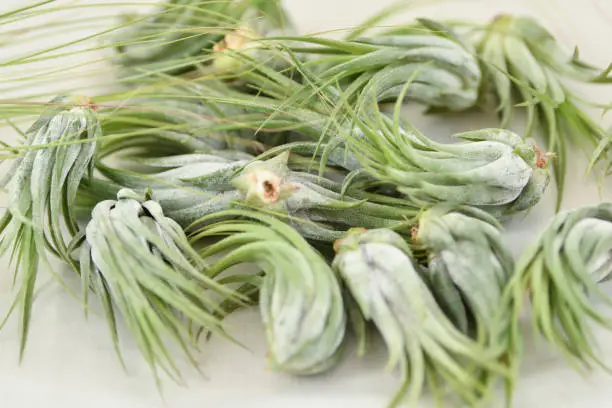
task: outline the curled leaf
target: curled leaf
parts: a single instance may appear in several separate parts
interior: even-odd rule
[[[597,353],[591,324],[612,328],[612,321],[596,308],[593,298],[601,300],[604,305],[612,305],[611,299],[596,284],[609,278],[612,272],[612,206],[608,203],[603,203],[596,206],[589,206],[559,213],[521,257],[516,266],[516,274],[508,291],[507,296],[513,311],[513,320],[517,321],[522,308],[522,303],[525,291],[529,294],[532,306],[531,317],[535,331],[559,350],[574,364],[581,368],[589,368],[603,363]],[[518,343],[520,338],[518,325],[514,339]]]
[[[193,353],[197,348],[189,326],[200,328],[213,332],[223,333],[215,294],[237,301],[234,291],[209,277],[204,261],[190,245],[181,227],[173,220],[165,216],[159,204],[130,190],[119,190],[116,200],[107,200],[96,204],[86,228],[84,241],[80,248],[80,270],[84,299],[87,304],[90,289],[102,305],[116,349],[120,356],[117,328],[117,317],[122,318],[145,359],[157,377],[159,367],[177,381],[182,377],[168,348],[170,344],[177,346],[195,367]]]
[[[269,347],[269,362],[272,369],[303,375],[319,373],[329,368],[337,361],[346,329],[346,319],[340,287],[334,273],[323,257],[306,242],[297,231],[275,218],[252,211],[235,210],[222,212],[206,217],[206,222],[218,219],[239,217],[243,220],[215,223],[194,232],[193,239],[198,240],[210,236],[227,235],[227,237],[203,251],[202,256],[210,256],[226,251],[230,251],[211,266],[211,273],[218,274],[237,264],[254,263],[265,273],[259,296],[259,305]]]
[[[403,383],[390,405],[396,407],[405,397],[411,405],[415,405],[427,383],[437,398],[441,392],[440,386],[447,386],[466,403],[474,405],[486,396],[489,382],[499,375],[506,375],[506,370],[496,361],[497,357],[493,352],[464,334],[448,319],[413,263],[410,247],[400,236],[389,230],[354,230],[335,244],[337,254],[332,264],[342,277],[360,307],[364,317],[376,325],[387,345],[389,358],[388,366],[401,368]]]

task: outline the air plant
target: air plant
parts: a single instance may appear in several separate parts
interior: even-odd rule
[[[153,187],[153,195],[160,203],[168,215],[185,227],[207,215],[234,207],[251,207],[286,215],[294,227],[304,236],[311,239],[330,242],[340,237],[345,231],[354,226],[379,227],[392,227],[409,234],[410,220],[419,212],[419,208],[411,206],[403,200],[353,189],[343,192],[341,184],[303,171],[290,170],[288,161],[290,156],[288,151],[266,161],[232,160],[213,155],[195,154],[148,159],[141,162],[158,167],[167,167],[163,171],[146,174],[99,165],[100,171],[117,185],[141,190]]]
[[[269,362],[272,369],[302,375],[314,374],[327,370],[337,361],[346,329],[346,319],[340,285],[333,271],[322,256],[315,250],[292,228],[284,222],[268,215],[246,210],[221,211],[204,218],[204,223],[225,218],[241,218],[235,221],[217,222],[193,232],[192,241],[198,241],[206,237],[227,236],[218,242],[204,249],[200,255],[207,257],[230,251],[210,267],[212,277],[222,273],[232,266],[244,263],[254,263],[265,273],[259,295],[259,305],[269,347]]]
[[[474,208],[453,208],[441,206],[427,211],[419,217],[419,223],[414,232],[412,242],[415,253],[419,254],[424,265],[421,271],[438,303],[459,330],[485,344],[489,351],[498,355],[498,360],[511,370],[518,368],[519,359],[508,336],[514,323],[504,303],[504,297],[514,273],[514,261],[503,241],[502,228],[493,217],[485,212]],[[508,375],[506,379],[506,392],[510,401],[515,384],[515,375]]]
[[[272,30],[281,30],[289,21],[279,0],[235,0],[216,2],[193,0],[172,0],[162,5],[160,10],[145,16],[126,16],[127,21],[133,20],[135,24],[127,24],[115,41],[118,53],[117,62],[128,70],[132,78],[144,77],[161,73],[176,75],[199,70],[204,66],[210,65],[210,58],[206,55],[213,50],[217,52],[236,43],[242,43],[248,38],[250,33],[266,33]],[[240,30],[240,34],[230,38],[224,36],[226,31]],[[213,59],[215,68],[225,70],[225,65],[218,59]]]
[[[500,129],[483,129],[452,135],[458,139],[463,139],[464,143],[444,144],[430,140],[408,123],[399,123],[399,105],[397,103],[394,120],[381,120],[382,115],[375,106],[371,113],[362,114],[360,128],[365,136],[360,138],[348,137],[348,143],[357,156],[359,161],[370,175],[379,181],[393,184],[412,201],[426,206],[442,202],[460,205],[478,206],[491,211],[500,217],[528,209],[539,201],[549,182],[547,156],[536,146],[528,143],[515,133]]]
[[[414,235],[414,243],[426,252],[425,273],[439,302],[459,329],[466,333],[475,332],[479,337],[483,335],[494,341],[500,341],[494,325],[500,311],[501,297],[512,275],[514,267],[513,259],[502,241],[502,232],[500,226],[495,219],[485,212],[471,208],[455,211],[445,208],[436,207],[420,215],[418,226]]]
[[[248,116],[253,125],[274,130],[281,122],[290,126],[295,123],[293,131],[313,141],[297,141],[294,145],[278,146],[275,151],[297,147],[320,157],[319,166],[323,170],[327,164],[338,165],[354,172],[348,180],[354,181],[365,174],[375,181],[396,185],[407,196],[409,204],[420,207],[452,199],[461,204],[486,207],[497,216],[501,217],[527,210],[538,202],[549,182],[549,175],[547,167],[548,155],[531,145],[512,132],[492,129],[468,132],[455,136],[467,140],[460,144],[442,144],[431,141],[408,123],[398,124],[399,101],[396,107],[395,118],[381,112],[365,96],[358,108],[351,108],[335,87],[323,87],[318,94],[308,86],[304,86],[265,67],[260,67],[262,74],[252,79],[262,91],[281,95],[270,97],[258,97],[231,92],[225,97],[215,91],[207,92],[207,85],[191,84],[186,87],[199,93],[204,101],[243,107],[251,112],[261,112]],[[334,100],[346,105],[344,108],[330,106]],[[409,80],[404,86],[404,92],[413,85]]]
[[[0,184],[8,193],[8,208],[0,222],[0,254],[11,253],[15,271],[15,278],[19,277],[21,282],[10,310],[19,307],[21,323],[21,357],[24,352],[28,333],[35,287],[41,263],[47,265],[47,250],[66,262],[74,264],[69,243],[79,231],[74,206],[79,185],[91,178],[97,141],[102,135],[92,100],[82,97],[59,97],[51,101],[51,106],[27,129],[25,144],[16,148],[22,154],[14,160],[12,167],[4,176]]]
[[[409,404],[415,405],[427,383],[436,397],[440,397],[441,386],[447,387],[466,404],[473,405],[486,396],[490,381],[507,373],[503,366],[496,361],[498,356],[484,345],[473,340],[456,327],[440,307],[427,283],[417,270],[409,244],[399,235],[387,229],[353,229],[333,246],[337,253],[332,265],[338,272],[358,304],[365,319],[373,322],[380,332],[387,346],[389,356],[388,367],[397,367],[401,369],[403,381],[390,406],[396,406],[406,398]]]
[[[444,108],[456,111],[466,109],[475,103],[478,96],[481,74],[478,62],[470,48],[450,33],[450,29],[428,19],[420,19],[421,26],[416,26],[412,32],[406,32],[401,35],[383,35],[353,38],[346,40],[333,40],[312,36],[284,36],[277,39],[286,41],[281,45],[300,55],[315,56],[304,65],[314,73],[327,85],[341,83],[346,91],[346,97],[365,94],[374,97],[378,102],[395,101],[402,93],[402,98],[415,100],[435,108]],[[401,93],[407,80],[413,76],[413,83],[408,92]],[[306,47],[310,44],[318,47]]]
[[[570,151],[570,143],[593,155],[592,162],[607,161],[608,149],[612,136],[582,110],[582,106],[600,106],[581,97],[570,88],[569,81],[598,84],[612,82],[608,69],[601,70],[581,60],[576,49],[573,54],[567,50],[543,27],[534,18],[501,14],[484,27],[475,27],[465,35],[474,43],[485,74],[482,91],[485,99],[492,95],[498,103],[498,110],[502,128],[513,125],[513,115],[518,106],[526,110],[527,120],[524,134],[527,138],[538,130],[544,136],[547,150],[556,154],[553,166],[558,191],[557,211],[561,205],[565,182],[565,170]]]
[[[518,317],[523,309],[524,294],[528,292],[531,305],[531,315],[534,331],[559,350],[576,366],[583,369],[597,365],[604,366],[595,349],[592,323],[612,329],[612,321],[594,306],[594,298],[606,305],[612,305],[611,299],[596,285],[610,278],[612,271],[612,205],[607,203],[560,212],[526,251],[521,256],[516,265],[516,272],[507,294],[508,303],[504,304],[512,313],[511,321],[515,324],[512,340],[520,353],[521,335]]]
[[[87,307],[90,289],[102,305],[115,347],[120,357],[117,328],[117,317],[122,318],[156,377],[159,367],[176,381],[180,380],[181,374],[167,348],[170,343],[179,347],[193,365],[198,366],[192,354],[198,348],[194,336],[195,329],[203,329],[222,334],[221,319],[217,316],[219,305],[211,296],[218,295],[240,302],[240,296],[211,277],[204,261],[191,246],[181,227],[173,220],[165,216],[159,204],[151,199],[149,194],[142,196],[124,188],[118,192],[116,200],[106,200],[99,202],[93,210],[83,236],[76,239],[74,245],[80,252],[79,270],[82,282],[84,303]]]

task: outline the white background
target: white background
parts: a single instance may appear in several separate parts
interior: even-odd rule
[[[29,341],[24,361],[19,365],[17,319],[12,319],[0,334],[0,407],[13,408],[40,407],[124,408],[193,407],[309,407],[315,405],[326,407],[383,407],[398,384],[397,374],[384,372],[385,357],[382,345],[376,345],[371,354],[359,361],[350,347],[341,365],[328,374],[314,378],[296,378],[266,371],[265,358],[266,348],[257,310],[243,311],[228,319],[230,333],[249,347],[244,349],[217,338],[202,346],[203,351],[198,357],[207,378],[200,377],[186,368],[186,385],[179,386],[170,382],[165,383],[163,399],[158,393],[146,364],[142,361],[134,344],[125,337],[122,348],[128,371],[122,369],[114,353],[104,321],[95,315],[85,320],[80,305],[52,281],[41,292],[36,302]],[[579,45],[584,58],[604,67],[612,58],[612,0],[606,0],[471,0],[449,1],[398,16],[394,21],[409,21],[411,16],[421,15],[436,18],[464,18],[483,21],[501,12],[529,13],[539,18],[568,46]],[[519,408],[554,407],[581,407],[602,408],[612,406],[612,377],[596,372],[584,377],[576,373],[555,353],[528,339],[527,353],[514,406]],[[386,0],[287,0],[286,4],[302,32],[308,33],[347,28],[358,23],[392,1]],[[604,182],[601,197],[598,192],[596,179],[585,176],[586,160],[577,150],[570,158],[564,208],[596,203],[610,196],[611,180]],[[548,195],[536,209],[508,225],[507,240],[517,254],[548,221],[553,213],[554,189],[550,188]],[[448,119],[421,117],[413,108],[408,114],[425,134],[437,137],[464,130],[496,125],[494,119],[472,114]],[[11,298],[11,271],[6,260],[0,260],[0,316],[8,309]],[[36,41],[36,46],[51,45],[92,32],[93,27],[85,27],[80,31],[51,35]],[[584,87],[580,90],[590,98],[605,102],[612,102],[611,87]],[[0,39],[0,61],[12,52],[23,50],[19,42],[22,36]],[[603,355],[612,365],[612,335],[598,330]],[[11,92],[1,92],[10,83],[10,75],[0,69],[0,100],[14,96]],[[26,0],[0,0],[0,11],[26,4]],[[79,9],[77,16],[97,15],[99,8]],[[0,140],[9,140],[9,134],[1,129]]]

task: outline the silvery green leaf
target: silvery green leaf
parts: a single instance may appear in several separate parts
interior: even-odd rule
[[[417,34],[413,35],[406,35],[402,36],[398,35],[385,35],[377,37],[373,37],[369,38],[365,37],[359,38],[355,41],[367,44],[389,46],[409,49],[427,47],[437,48],[456,49],[456,44],[448,39],[439,36],[425,35],[420,35]]]
[[[184,187],[189,188],[197,187],[204,190],[222,190],[231,188],[230,182],[235,173],[249,162],[249,159],[233,160],[226,159],[213,155],[193,153],[195,154],[177,155],[145,160],[141,163],[154,167],[161,167],[162,171],[142,173],[134,172],[128,172],[98,163],[98,168],[106,177],[119,184],[129,188],[143,189],[148,187],[157,189],[178,188]]]
[[[80,261],[84,295],[90,290],[102,303],[117,350],[116,318],[121,316],[154,373],[160,368],[167,372],[174,379],[180,379],[180,373],[167,349],[168,343],[173,343],[181,349],[192,364],[196,365],[193,355],[195,347],[189,325],[221,333],[221,323],[215,315],[216,301],[211,299],[212,294],[232,297],[234,292],[207,276],[204,262],[191,247],[183,231],[174,220],[167,218],[158,203],[149,200],[132,191],[122,189],[115,200],[102,201],[92,210],[91,220],[87,226]]]
[[[592,330],[592,323],[608,328],[612,328],[612,321],[600,310],[596,309],[591,298],[599,299],[606,305],[612,304],[609,297],[597,287],[597,283],[607,279],[611,274],[612,246],[612,207],[608,202],[593,206],[588,206],[559,213],[531,246],[527,248],[518,261],[509,304],[505,306],[514,311],[513,319],[518,319],[524,293],[529,292],[532,306],[532,319],[536,332],[561,351],[573,363],[584,369],[604,364],[598,355]],[[515,331],[520,334],[520,328],[517,324]]]
[[[355,95],[359,98],[373,98],[378,101],[396,100],[400,95],[404,98],[421,102],[431,107],[442,108],[458,111],[471,107],[476,103],[481,77],[480,67],[471,47],[449,28],[424,19],[415,31],[408,33],[394,33],[382,34],[350,41],[333,41],[309,37],[291,37],[296,42],[321,44],[320,54],[337,54],[337,60],[322,58],[318,62],[315,58],[310,65],[323,80],[347,82],[348,97]],[[406,83],[410,83],[408,92],[401,92]],[[313,49],[310,53],[317,54],[318,49]],[[358,80],[349,83],[356,75]]]
[[[330,367],[337,359],[345,332],[346,320],[340,286],[334,273],[321,255],[317,252],[292,228],[273,217],[246,210],[223,211],[204,218],[199,222],[210,225],[195,232],[197,239],[224,234],[229,236],[203,251],[203,256],[210,256],[229,250],[229,252],[211,266],[212,273],[218,274],[239,263],[256,263],[265,273],[259,298],[261,314],[268,342],[270,364],[273,369],[302,375],[318,373]],[[209,224],[214,220],[242,217],[238,220]]]
[[[524,42],[512,36],[504,36],[504,49],[506,55],[513,67],[521,73],[525,77],[529,79],[535,90],[542,93],[546,92],[548,86],[548,82],[545,73],[541,66],[536,60]]]
[[[514,266],[511,255],[503,243],[501,230],[483,219],[470,216],[457,211],[439,211],[434,208],[421,216],[415,241],[428,253],[428,266],[425,270],[426,277],[431,274],[432,289],[439,299],[448,296],[443,303],[447,305],[457,304],[457,294],[447,288],[445,283],[450,281],[455,285],[469,317],[474,319],[472,328],[479,336],[483,336],[492,347],[507,348],[507,321],[500,326],[501,317],[507,312],[499,307],[503,304],[502,296],[511,278]],[[451,318],[459,323],[462,330],[467,329],[461,308],[450,313]],[[442,281],[442,286],[437,286],[435,280]]]
[[[53,107],[44,112],[26,132],[27,137],[23,156],[17,159],[0,184],[8,190],[9,203],[7,211],[0,222],[0,255],[10,252],[15,266],[15,277],[21,280],[9,314],[18,308],[21,320],[21,339],[20,356],[23,357],[28,333],[39,263],[47,263],[45,249],[74,266],[69,242],[77,233],[77,223],[73,209],[76,203],[76,192],[81,182],[89,179],[92,160],[97,141],[101,136],[100,125],[89,100],[84,106],[76,106],[84,100],[77,98],[57,97],[50,103]]]
[[[511,117],[517,105],[526,109],[526,119],[523,134],[528,137],[537,132],[543,136],[547,150],[556,154],[552,164],[557,186],[557,212],[561,205],[565,182],[566,164],[570,158],[571,144],[582,146],[588,152],[592,153],[591,166],[598,162],[609,161],[610,132],[604,129],[583,110],[582,105],[601,107],[599,103],[586,100],[572,91],[570,85],[572,81],[596,83],[607,83],[611,81],[609,70],[597,68],[578,59],[577,53],[572,54],[571,49],[563,46],[533,17],[506,15],[498,16],[484,26],[475,28],[469,36],[473,40],[483,67],[485,80],[489,78],[483,85],[483,100],[490,95],[499,102],[498,109],[501,113],[501,126],[506,127],[513,125]]]
[[[529,181],[517,199],[509,203],[499,207],[489,207],[483,206],[482,208],[501,219],[506,218],[520,212],[527,211],[534,207],[543,197],[550,182],[551,177],[550,172],[547,168],[535,168]]]
[[[612,224],[608,221],[595,218],[585,218],[577,223],[568,234],[567,239],[567,245],[568,249],[577,247],[584,262],[583,269],[589,272],[594,282],[598,283],[604,281],[609,278],[612,273],[611,267],[612,255]]]
[[[144,16],[126,16],[127,21],[117,38],[118,43],[117,48],[120,53],[116,61],[123,66],[127,79],[144,78],[160,73],[176,75],[195,70],[197,65],[206,63],[203,53],[210,50],[217,41],[221,40],[223,30],[243,23],[253,24],[259,31],[266,32],[291,24],[279,0],[234,1],[205,3],[194,0],[180,0],[161,5],[161,9]],[[209,30],[194,30],[194,27],[209,27]]]
[[[350,189],[342,194],[342,184],[315,175],[289,169],[287,152],[267,160],[248,161],[229,161],[209,160],[210,156],[201,154],[169,156],[162,159],[163,171],[156,173],[129,172],[99,164],[98,168],[106,176],[121,186],[138,189],[153,188],[153,196],[162,206],[167,214],[185,227],[201,218],[214,212],[245,205],[256,206],[298,219],[291,223],[306,237],[320,240],[333,241],[349,228],[358,226],[403,228],[409,233],[408,219],[413,219],[420,209],[400,200]],[[322,225],[330,226],[321,230]]]
[[[469,333],[469,320],[471,316],[465,305],[460,291],[454,283],[448,270],[449,266],[442,258],[433,258],[428,261],[428,266],[423,273],[426,277],[430,285],[431,290],[441,308],[457,328],[464,333]]]
[[[156,157],[143,157],[138,160],[139,163],[152,167],[169,168],[174,168],[184,166],[191,164],[206,163],[227,163],[232,161],[216,154],[202,154],[194,153],[192,154],[177,155]]]
[[[336,242],[335,247],[337,254],[332,265],[340,274],[360,307],[365,319],[372,321],[378,328],[388,348],[389,366],[397,366],[401,368],[404,383],[390,405],[397,405],[406,397],[411,404],[416,403],[426,384],[432,386],[440,380],[468,404],[475,404],[482,396],[491,378],[505,371],[496,361],[499,356],[463,334],[455,327],[440,308],[427,285],[415,268],[409,246],[392,230],[356,230],[349,232],[345,238]],[[439,391],[434,385],[433,392]]]
[[[431,205],[442,202],[451,202],[458,205],[486,206],[493,207],[506,206],[517,200],[521,201],[519,208],[527,203],[534,205],[539,197],[539,192],[548,185],[547,178],[538,174],[538,180],[532,181],[534,170],[546,168],[546,161],[537,148],[525,142],[517,134],[499,129],[486,129],[458,134],[466,142],[451,144],[442,144],[430,140],[408,124],[398,123],[394,126],[388,123],[384,115],[375,108],[358,123],[364,134],[364,140],[348,139],[348,143],[370,175],[381,182],[394,184],[411,201],[418,205]],[[528,195],[529,199],[520,199],[522,194]]]
[[[229,209],[241,202],[242,197],[240,193],[234,190],[219,192],[198,191],[192,192],[187,191],[183,193],[174,189],[155,190],[153,194],[159,201],[166,210],[168,215],[185,227],[188,226],[202,217],[221,211]]]

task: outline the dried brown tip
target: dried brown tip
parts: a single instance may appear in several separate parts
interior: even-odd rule
[[[418,236],[419,230],[417,226],[412,226],[410,230],[411,232],[411,238],[412,242],[416,242],[418,240]]]
[[[546,152],[546,153],[537,146],[533,147],[535,154],[536,152],[536,166],[539,168],[545,168],[548,166],[548,162],[550,158],[554,158],[556,156],[555,153],[551,152]]]
[[[225,37],[225,41],[226,45],[229,49],[236,50],[242,49],[245,45],[251,41],[251,39],[257,37],[257,35],[250,28],[246,27],[241,27],[226,34]]]
[[[94,103],[93,99],[85,95],[76,95],[72,98],[75,106],[86,107],[96,112],[99,108],[99,106]]]
[[[249,175],[250,181],[255,187],[256,192],[264,203],[269,204],[275,203],[279,201],[281,193],[281,179],[275,174],[266,170],[254,171]]]
[[[268,180],[264,180],[262,183],[264,193],[265,197],[269,198],[270,197],[276,194],[276,190],[273,184]]]
[[[225,50],[226,48],[226,44],[224,40],[222,40],[214,44],[213,49],[214,52],[221,52]]]
[[[362,227],[356,227],[348,230],[343,238],[338,239],[334,241],[333,245],[333,249],[336,254],[339,250],[339,245],[348,237],[353,235],[357,235],[363,233],[367,231],[367,229]]]

